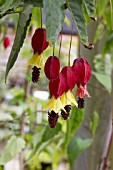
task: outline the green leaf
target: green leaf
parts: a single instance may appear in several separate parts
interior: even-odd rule
[[[0,160],[0,164],[2,164],[2,165],[14,158],[17,154],[19,154],[22,150],[23,149],[25,148],[25,141],[21,138],[14,136],[12,136],[8,141],[6,146],[1,155]]]
[[[43,5],[42,0],[26,0],[24,3],[25,7],[27,5],[33,5],[35,7],[43,7]]]
[[[83,121],[84,119],[84,109],[80,109],[75,107],[72,107],[72,109],[70,119],[71,132],[72,134],[76,133],[77,130]]]
[[[26,6],[21,13],[19,19],[18,23],[17,30],[13,46],[9,57],[6,69],[5,80],[6,81],[8,74],[10,70],[13,66],[17,59],[19,51],[23,44],[25,36],[26,36],[27,27],[28,27],[31,20],[31,15],[32,7],[34,6],[30,5],[28,6]]]
[[[46,24],[47,34],[47,38],[50,42],[54,44],[60,32],[63,25],[64,20],[65,16],[65,10],[63,9],[63,5],[65,1],[63,0],[43,0],[43,4],[46,15]]]
[[[72,166],[75,160],[80,154],[81,153],[92,144],[92,139],[88,139],[84,140],[77,136],[74,136],[70,141],[67,149],[67,153],[69,162],[71,166]]]
[[[99,116],[97,112],[94,112],[93,114],[93,118],[90,123],[90,127],[92,132],[93,138],[95,134],[98,126],[99,120]]]
[[[93,71],[92,73],[97,79],[106,89],[106,91],[107,89],[110,94],[112,89],[111,77],[109,75],[105,74],[101,74]]]
[[[80,36],[80,38],[83,44],[87,46],[89,46],[88,38],[87,33],[86,26],[86,22],[83,9],[83,1],[81,0],[74,0],[76,1],[72,0],[68,0],[68,6],[70,10],[70,12],[71,12],[77,28],[78,32]]]
[[[84,0],[84,3],[86,7],[88,13],[90,17],[95,17],[96,8],[96,4],[95,0]]]
[[[33,7],[32,14],[32,19],[31,20],[32,24],[34,24],[37,28],[40,27],[41,27],[41,15],[40,8],[36,8],[38,7],[34,8]]]
[[[100,17],[101,19],[101,17],[104,13],[105,10],[109,2],[109,0],[104,0],[104,2],[103,4],[103,0],[99,0],[97,4],[97,11],[98,17]]]
[[[20,0],[13,0],[13,2],[10,6],[10,9],[14,8],[15,9],[23,2]]]
[[[5,13],[9,8],[10,10],[10,5],[12,4],[13,0],[8,1],[10,0],[6,0],[4,4],[0,7],[0,14],[1,14]]]
[[[49,140],[59,133],[61,130],[61,124],[57,123],[56,127],[54,128],[50,128],[49,124],[46,128],[42,137],[42,142],[47,142],[45,141]]]

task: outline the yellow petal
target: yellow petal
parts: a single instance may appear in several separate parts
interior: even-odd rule
[[[43,55],[42,54],[40,55],[37,53],[36,52],[28,62],[27,64],[28,66],[31,65],[35,66],[39,68],[42,68],[44,66]]]
[[[66,93],[67,98],[71,103],[71,104],[76,106],[77,108],[78,106],[78,105],[76,101],[74,96],[70,90]]]
[[[52,97],[49,101],[43,108],[43,110],[51,109],[52,110],[56,112],[54,113],[58,113],[62,108],[64,110],[62,103],[60,99],[61,98],[57,98],[57,100],[53,95]]]
[[[60,99],[61,98],[57,98],[56,102],[53,109],[57,114],[60,110],[64,110],[64,108]]]
[[[70,105],[71,103],[69,99],[67,97],[66,93],[63,93],[61,97],[60,97],[63,107],[67,106],[65,105]]]
[[[43,108],[43,110],[48,110],[46,109],[54,108],[54,106],[56,102],[56,100],[54,96],[52,96],[52,97],[48,102]]]

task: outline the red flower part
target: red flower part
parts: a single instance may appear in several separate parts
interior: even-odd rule
[[[64,93],[66,89],[66,84],[65,79],[62,73],[60,73],[57,79],[53,80],[50,81],[49,84],[50,96],[52,97],[54,95],[56,99]]]
[[[7,37],[5,37],[3,42],[4,48],[7,48],[10,44],[10,39]]]
[[[34,35],[33,35],[31,44],[34,51],[34,55],[37,51],[39,55],[48,47],[49,43],[46,39],[46,29],[42,28],[38,28],[37,30],[36,28]]]
[[[44,70],[45,72],[46,77],[50,80],[55,79],[58,77],[60,69],[60,63],[59,59],[55,56],[50,56],[47,60],[45,64]]]
[[[74,87],[76,83],[76,77],[72,68],[73,67],[68,66],[64,66],[66,67],[63,67],[62,71],[60,72],[64,75],[67,86],[66,89],[66,93],[68,90],[72,90]]]
[[[89,93],[88,93],[86,85],[84,87],[81,85],[80,84],[77,88],[77,90],[76,94],[79,98],[90,97]]]
[[[86,59],[84,58],[79,58],[75,59],[72,67],[73,67],[76,77],[78,86],[80,84],[82,84],[82,86],[86,85],[90,78],[91,74],[91,69]]]

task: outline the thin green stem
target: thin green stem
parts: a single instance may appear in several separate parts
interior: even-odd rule
[[[113,31],[113,11],[112,0],[110,0],[110,4],[111,14],[111,25]]]
[[[60,55],[62,42],[62,35],[63,27],[60,35],[61,35],[60,43],[59,50],[58,58],[60,59]]]
[[[68,66],[70,66],[70,62],[71,50],[72,42],[73,30],[74,20],[72,24],[72,29],[70,42],[69,51],[68,64]]]
[[[41,25],[40,25],[42,29],[42,10],[40,7],[40,14],[41,18],[40,19],[40,23]]]
[[[53,46],[53,55],[54,57],[55,49],[55,43]]]

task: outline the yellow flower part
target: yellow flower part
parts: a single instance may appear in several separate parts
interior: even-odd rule
[[[61,110],[64,110],[64,108],[60,99],[60,97],[59,97],[56,99],[53,95],[52,97],[49,101],[43,108],[43,110],[51,109],[52,110],[56,113],[57,113]]]
[[[28,62],[27,64],[28,66],[31,65],[36,66],[37,68],[41,68],[45,65],[44,64],[43,54],[40,55],[37,53],[36,52]]]
[[[71,105],[70,99],[69,101],[66,94],[67,93],[63,93],[61,97],[60,97],[63,107],[65,107],[67,105]]]
[[[66,93],[63,93],[61,97],[60,96],[63,107],[67,106],[65,105],[71,105],[69,104],[74,105],[77,107],[78,107],[78,105],[76,101],[74,96],[70,90]]]

